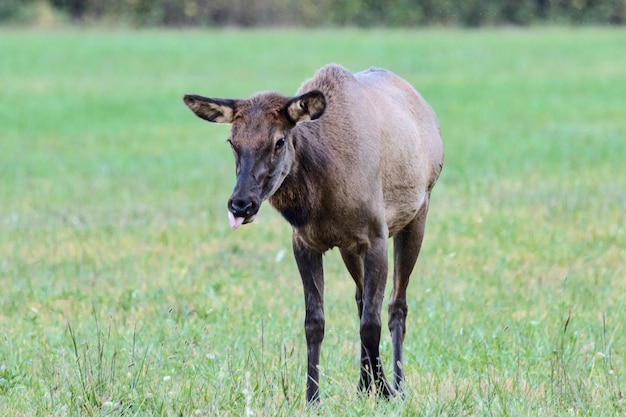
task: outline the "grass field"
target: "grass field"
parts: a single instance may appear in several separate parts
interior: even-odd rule
[[[0,415],[182,415],[456,416],[461,415],[613,416],[626,414],[626,70],[626,31],[622,29],[540,29],[529,30],[325,31],[214,31],[0,30]],[[356,396],[359,343],[353,285],[336,250],[326,255],[326,336],[322,351],[321,406],[313,412],[304,403],[306,361],[301,284],[291,255],[290,227],[267,204],[253,224],[231,233],[225,205],[234,183],[234,163],[227,143],[228,127],[202,123],[182,105],[183,93],[240,98],[268,88],[291,94],[323,64],[336,61],[355,71],[377,66],[388,68],[410,81],[426,97],[440,117],[446,154],[444,171],[434,191],[424,246],[409,289],[409,319],[405,344],[406,396],[389,402]],[[385,326],[381,347],[390,373],[390,340]]]

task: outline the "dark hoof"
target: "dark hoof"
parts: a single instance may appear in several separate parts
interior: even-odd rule
[[[362,369],[361,377],[358,386],[358,391],[363,394],[368,395],[374,393],[379,396],[388,399],[395,396],[396,394],[394,390],[383,375],[374,376],[366,369]]]
[[[395,396],[397,394],[389,384],[386,379],[382,378],[384,379],[377,381],[377,394],[380,396],[384,397],[385,399],[389,399]]]
[[[371,375],[367,370],[363,369],[361,375],[358,385],[358,391],[363,394],[368,394],[371,392],[372,388],[372,380]]]

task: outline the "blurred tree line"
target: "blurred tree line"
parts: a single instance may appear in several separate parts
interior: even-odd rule
[[[432,25],[462,26],[503,25],[527,25],[539,23],[608,24],[622,25],[626,23],[626,0],[0,0],[0,22],[35,23],[42,14],[51,15],[77,22],[109,21],[145,26],[208,26],[212,27],[229,26],[399,26],[410,27]]]

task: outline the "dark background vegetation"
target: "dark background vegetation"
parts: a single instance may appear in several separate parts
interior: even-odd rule
[[[206,26],[210,27],[233,26],[251,27],[258,26],[399,26],[409,27],[435,25],[452,26],[513,25],[527,25],[548,23],[567,24],[606,24],[623,25],[626,21],[626,0],[316,0],[77,0],[1,0],[0,5],[0,23],[35,24],[43,20],[56,20],[84,23],[100,22],[146,26]]]

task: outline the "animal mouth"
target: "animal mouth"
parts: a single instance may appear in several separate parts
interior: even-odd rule
[[[255,218],[255,214],[245,217],[237,217],[230,211],[228,211],[228,214],[230,226],[233,231],[237,230],[241,225],[253,222]]]

